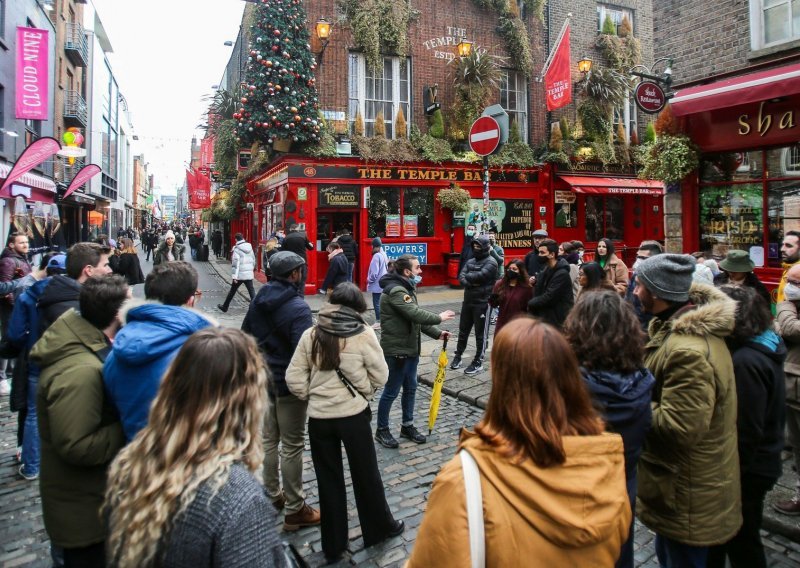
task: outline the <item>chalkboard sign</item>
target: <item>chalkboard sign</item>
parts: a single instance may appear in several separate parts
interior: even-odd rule
[[[322,185],[318,187],[319,201],[318,207],[323,208],[358,208],[360,205],[360,186],[346,185]]]

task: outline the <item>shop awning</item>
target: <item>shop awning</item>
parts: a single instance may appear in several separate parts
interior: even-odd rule
[[[633,178],[618,178],[587,176],[578,176],[558,175],[559,179],[567,183],[574,192],[588,194],[640,195],[661,196],[664,192],[663,183],[659,181]]]
[[[31,172],[27,172],[13,183],[16,183],[43,190],[54,192],[56,191],[56,183],[51,179]],[[12,168],[12,164],[0,163],[0,180],[5,180]]]
[[[679,90],[670,102],[672,113],[676,116],[681,116],[714,110],[767,100],[777,97],[800,93],[800,63],[722,80],[699,86]]]

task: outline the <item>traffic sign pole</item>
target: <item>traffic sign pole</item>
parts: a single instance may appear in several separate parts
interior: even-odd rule
[[[489,160],[488,155],[483,157],[483,166],[484,170],[483,174],[483,214],[482,233],[488,233],[489,227],[488,219],[489,205]]]

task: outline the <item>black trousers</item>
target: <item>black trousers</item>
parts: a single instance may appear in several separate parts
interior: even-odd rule
[[[341,447],[343,443],[348,459],[356,504],[365,546],[371,546],[387,538],[394,521],[386,499],[383,484],[377,462],[370,423],[371,414],[368,408],[363,412],[351,417],[330,419],[309,418],[308,427],[311,452],[318,484],[321,518],[322,548],[326,558],[335,558],[348,548],[348,509]]]
[[[743,524],[736,536],[726,544],[710,547],[708,555],[707,568],[724,568],[726,555],[733,568],[768,568],[760,533],[765,495],[774,486],[774,480],[759,476],[753,476],[744,475],[741,480],[742,488],[742,508]]]
[[[484,355],[483,351],[484,337],[487,319],[487,309],[488,303],[477,305],[470,305],[462,303],[459,325],[459,331],[456,352],[457,356],[462,356],[466,348],[468,339],[474,326],[476,339],[476,354],[474,358],[475,361],[482,361]]]
[[[103,568],[106,566],[105,559],[105,541],[80,548],[67,548],[63,549],[64,568]]]
[[[255,292],[252,280],[239,280],[235,282],[232,282],[231,287],[227,296],[222,306],[227,310],[235,295],[240,285],[244,284],[248,291],[251,302],[255,296]]]

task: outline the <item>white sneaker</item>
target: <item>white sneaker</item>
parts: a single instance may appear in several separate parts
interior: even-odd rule
[[[1,380],[0,381],[0,396],[7,396],[10,394],[11,388],[8,379],[3,379]]]

